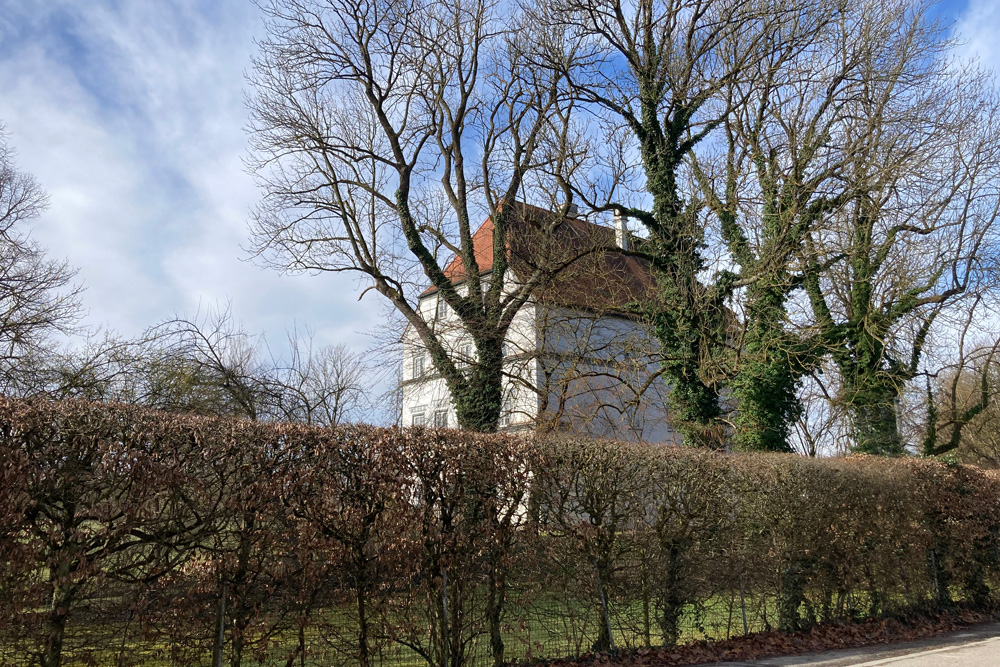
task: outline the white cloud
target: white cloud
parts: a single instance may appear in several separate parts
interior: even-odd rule
[[[6,123],[22,169],[32,172],[51,195],[52,207],[37,224],[36,236],[55,255],[80,268],[91,325],[107,325],[129,336],[175,313],[193,315],[198,308],[231,300],[234,312],[251,331],[265,331],[271,343],[280,345],[286,329],[296,324],[315,328],[319,342],[348,342],[360,349],[369,341],[358,333],[372,329],[380,317],[371,297],[358,304],[356,280],[341,276],[282,276],[243,261],[247,214],[258,194],[241,161],[246,149],[243,73],[247,70],[259,21],[253,4],[237,0],[202,4],[195,2],[51,2],[42,10],[0,0],[0,70],[0,119]]]
[[[959,49],[961,55],[968,58],[977,58],[982,65],[996,72],[1000,72],[1000,0],[970,0],[967,6],[955,22],[955,31],[962,43]]]

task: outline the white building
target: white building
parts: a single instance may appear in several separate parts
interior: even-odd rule
[[[518,312],[505,341],[504,407],[501,422],[503,429],[550,428],[630,440],[673,443],[681,440],[667,424],[665,406],[667,388],[659,374],[656,339],[647,327],[626,312],[626,306],[650,298],[655,290],[647,263],[621,252],[632,241],[623,220],[616,217],[615,228],[600,226],[573,217],[557,223],[555,242],[595,250],[563,271]],[[409,327],[403,337],[402,425],[456,426],[456,416],[445,381],[435,373],[429,356],[415,332]],[[431,323],[458,365],[475,364],[474,346],[447,305],[432,288],[420,295],[419,310],[427,322]],[[478,266],[487,275],[492,267],[492,221],[486,220],[475,233],[473,240]],[[519,280],[519,267],[531,266],[531,243],[515,244],[508,273],[508,282]],[[461,276],[461,259],[455,258],[445,270],[450,277]],[[550,212],[519,204],[522,211],[555,219]],[[529,230],[526,224],[511,223],[511,237]]]

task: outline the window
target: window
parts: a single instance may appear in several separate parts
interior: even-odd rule
[[[500,427],[505,428],[509,427],[516,423],[515,412],[517,405],[517,391],[516,387],[504,393],[501,411],[501,415],[499,423]]]
[[[426,422],[424,413],[413,413],[411,417],[411,426],[424,426]]]
[[[448,306],[446,302],[443,298],[439,296],[437,300],[436,309],[436,318],[439,320],[445,320],[448,316]]]
[[[425,371],[424,358],[424,352],[419,352],[414,356],[413,363],[413,378],[419,378],[423,376]]]
[[[467,368],[474,361],[473,350],[473,346],[470,344],[465,344],[461,347],[457,362],[457,366],[461,369]]]
[[[437,428],[447,428],[448,424],[448,410],[437,410],[434,414],[434,426]]]

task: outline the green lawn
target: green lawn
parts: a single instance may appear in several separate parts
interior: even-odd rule
[[[599,634],[602,618],[596,605],[566,597],[535,598],[528,606],[509,609],[509,621],[504,633],[507,660],[517,662],[530,659],[569,657],[590,651]],[[142,665],[152,667],[211,666],[211,629],[206,627],[196,641],[186,642],[179,660],[170,656],[179,649],[165,640],[142,640],[140,631],[133,626],[125,628],[122,623],[104,623],[98,618],[84,624],[78,620],[69,627],[64,654],[64,664],[70,667],[125,665]],[[356,663],[344,651],[353,639],[354,625],[349,607],[324,612],[321,623],[309,627],[305,635],[308,654],[304,662],[296,658],[295,665],[347,665]],[[743,634],[743,621],[738,594],[717,596],[697,607],[688,607],[682,619],[682,643],[697,639],[722,639]],[[612,628],[616,648],[633,648],[661,642],[653,605],[646,608],[640,600],[612,601]],[[298,631],[290,628],[272,636],[265,652],[257,655],[251,647],[244,654],[244,665],[284,667],[298,643]],[[759,595],[746,597],[748,630],[754,632],[776,624],[777,608],[775,597]],[[375,664],[385,667],[424,667],[428,663],[416,651],[398,643],[386,642]],[[484,632],[476,637],[470,648],[470,664],[475,667],[492,665],[488,636]],[[27,659],[14,655],[16,643],[0,641],[0,665],[27,665]],[[88,652],[83,646],[104,646],[105,650]]]
[[[571,656],[589,651],[597,639],[602,618],[596,608],[581,603],[550,599],[536,601],[527,608],[516,610],[504,633],[507,661],[520,661],[533,658],[553,658]],[[124,664],[154,667],[180,667],[184,665],[211,666],[211,646],[207,630],[198,644],[189,645],[182,660],[171,659],[172,646],[166,641],[142,641],[132,627],[125,633],[121,624],[106,624],[96,620],[87,624],[76,622],[68,629],[63,662],[69,667]],[[706,638],[719,639],[743,633],[738,597],[719,597],[699,611],[689,608],[683,619],[683,641]],[[342,610],[327,612],[325,632],[314,627],[305,632],[309,653],[305,665],[352,664],[348,656],[338,655],[331,634],[349,640],[353,627],[348,613]],[[612,604],[612,627],[616,648],[642,647],[647,641],[644,607],[640,601]],[[244,658],[244,665],[284,666],[299,642],[296,630],[286,630],[272,637],[265,655],[260,661],[251,648]],[[390,642],[383,648],[378,663],[386,667],[422,667],[428,663],[411,648]],[[484,633],[478,636],[471,647],[472,665],[492,665],[488,636]],[[759,605],[748,611],[752,631],[763,628]],[[0,650],[0,664],[28,664],[25,659]],[[650,644],[657,645],[660,639],[654,618],[650,618]],[[107,650],[89,651],[81,647],[103,645]],[[768,614],[773,616],[773,605],[766,605]]]

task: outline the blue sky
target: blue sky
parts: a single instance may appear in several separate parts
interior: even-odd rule
[[[253,332],[266,332],[269,342],[280,347],[290,327],[314,327],[318,343],[344,342],[363,350],[382,313],[371,294],[360,304],[355,279],[331,276],[283,276],[250,263],[239,245],[246,243],[248,211],[259,195],[242,162],[247,150],[244,71],[248,70],[254,35],[262,30],[257,8],[247,0],[0,0],[0,119],[6,126],[19,168],[31,172],[50,195],[51,206],[35,224],[34,236],[56,256],[79,268],[88,323],[131,336],[175,314],[188,315],[231,300],[233,312]]]
[[[291,326],[314,328],[318,343],[344,342],[359,350],[371,344],[368,334],[381,323],[383,308],[372,292],[359,303],[360,285],[346,276],[283,276],[250,263],[239,246],[246,241],[248,211],[259,195],[242,165],[247,148],[244,78],[261,24],[258,9],[248,0],[0,0],[0,122],[5,123],[20,168],[32,172],[51,196],[51,207],[36,224],[35,235],[53,254],[80,268],[88,325],[105,326],[129,337],[174,314],[192,316],[200,309],[231,301],[234,314],[253,332],[264,332],[271,344],[280,344]],[[937,9],[965,41],[963,55],[977,55],[985,64],[1000,70],[1000,0],[951,0]]]

